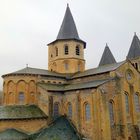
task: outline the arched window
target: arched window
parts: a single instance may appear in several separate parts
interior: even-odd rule
[[[138,71],[138,63],[135,63],[135,67]]]
[[[77,46],[76,47],[76,55],[80,55],[80,49],[79,45]]]
[[[69,69],[69,65],[68,62],[64,62],[64,66],[66,71]]]
[[[9,95],[8,99],[9,97],[8,101],[8,104],[13,104],[14,102],[14,93],[10,92]]]
[[[59,115],[59,103],[57,101],[55,104],[54,102],[53,113],[54,117],[58,117]]]
[[[140,112],[140,106],[139,101],[139,97],[138,93],[136,93],[134,94],[134,98],[135,110],[136,112]]]
[[[54,61],[53,66],[53,71],[56,71],[57,67],[57,65]]]
[[[125,93],[125,101],[126,113],[130,114],[129,113],[129,97],[127,93]]]
[[[19,102],[19,104],[23,104],[24,102],[24,92],[19,92],[18,98]]]
[[[69,49],[67,45],[65,45],[64,49],[65,55],[68,55],[69,53]]]
[[[36,93],[32,92],[30,94],[30,102],[32,105],[35,101],[35,94]]]
[[[78,73],[80,71],[80,67],[81,65],[82,64],[78,63],[77,67]]]
[[[90,105],[87,103],[85,103],[85,119],[86,121],[90,120],[91,115],[90,114]]]
[[[113,107],[114,109],[113,102],[114,101],[109,101],[109,110],[110,120],[110,124],[113,125],[114,123],[114,111]]]
[[[71,118],[72,118],[72,107],[71,103],[68,103],[68,117]]]
[[[58,48],[56,46],[55,50],[56,52],[56,56],[58,56]]]

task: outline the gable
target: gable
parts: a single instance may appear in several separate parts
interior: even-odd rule
[[[128,76],[127,73],[130,72],[132,73],[132,78],[134,78],[133,81],[134,82],[137,84],[138,84],[138,82],[140,75],[139,73],[135,68],[130,61],[127,61],[117,69],[115,71],[116,75],[121,78],[125,78],[123,79],[127,81],[128,79],[127,80]]]

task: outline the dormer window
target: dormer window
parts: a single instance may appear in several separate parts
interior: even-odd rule
[[[80,55],[80,48],[78,44],[76,47],[76,55]]]
[[[69,50],[68,45],[65,45],[64,50],[65,55],[68,55],[69,54]]]

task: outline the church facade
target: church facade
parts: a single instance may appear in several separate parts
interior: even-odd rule
[[[75,132],[76,138],[74,139],[101,140],[140,140],[140,70],[140,41],[137,35],[135,33],[126,60],[119,62],[116,61],[108,46],[106,46],[98,67],[92,69],[86,70],[85,67],[84,51],[86,48],[86,42],[80,39],[76,26],[69,7],[67,6],[66,12],[61,26],[56,40],[48,44],[48,70],[28,67],[15,72],[6,74],[2,76],[4,80],[3,85],[3,105],[0,109],[0,139],[1,137],[1,132],[9,133],[9,129],[19,130],[22,132],[32,134],[36,133],[36,139],[39,139],[37,131],[43,135],[42,138],[47,139],[47,134],[41,133],[41,129],[51,127],[50,125],[61,117],[65,117]],[[67,137],[64,139],[73,139],[71,134],[71,138]],[[59,137],[58,139],[63,139]]]

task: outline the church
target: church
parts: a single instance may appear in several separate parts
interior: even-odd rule
[[[21,140],[25,139],[42,140],[140,140],[140,41],[137,35],[134,34],[130,48],[125,60],[117,63],[110,49],[106,43],[106,45],[99,64],[98,67],[91,69],[86,69],[85,66],[84,52],[86,48],[86,42],[80,38],[72,14],[68,5],[67,6],[63,21],[56,39],[48,44],[48,70],[46,69],[32,68],[28,66],[20,70],[3,75],[3,96],[2,105],[0,108],[0,139],[13,139]]]

